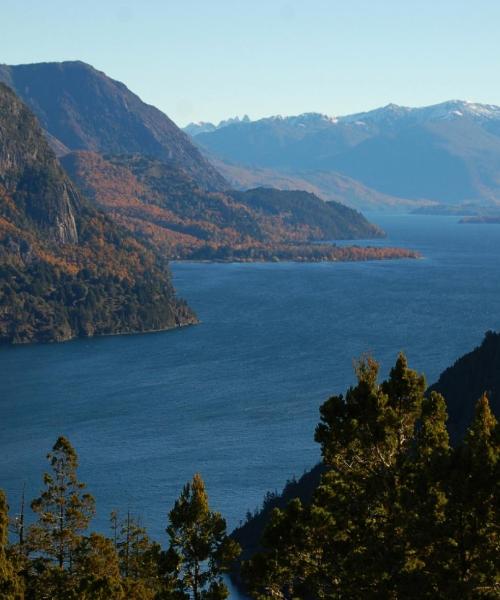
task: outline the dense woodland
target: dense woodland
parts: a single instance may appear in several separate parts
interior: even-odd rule
[[[6,85],[0,85],[0,342],[62,341],[79,336],[163,329],[196,322],[196,318],[184,302],[176,298],[166,260],[89,204],[73,185],[50,149],[35,118]]]
[[[237,261],[254,260],[293,260],[300,261],[380,259],[387,258],[415,258],[417,253],[398,248],[350,247],[340,248],[330,243],[317,244],[318,241],[383,237],[383,231],[368,222],[360,213],[337,202],[325,202],[313,194],[301,191],[285,191],[268,188],[259,188],[243,192],[231,191],[217,192],[204,190],[189,173],[159,159],[142,155],[101,155],[89,152],[73,152],[62,157],[62,163],[71,177],[88,197],[117,222],[155,247],[159,252],[172,259]]]
[[[439,379],[426,390],[427,397],[433,391],[438,392],[446,398],[448,416],[447,427],[452,444],[459,444],[464,437],[473,417],[476,402],[486,391],[492,412],[496,415],[500,415],[500,334],[489,330],[480,345],[460,358],[440,375]],[[297,497],[304,503],[309,503],[327,467],[324,463],[320,462],[297,479],[291,479],[281,492],[275,491],[267,493],[262,506],[247,514],[246,521],[231,534],[242,546],[242,557],[247,558],[254,553],[262,549],[261,540],[265,526],[275,508],[284,509],[290,500]]]
[[[404,354],[399,356],[386,381],[378,382],[378,364],[371,358],[362,359],[356,366],[357,383],[343,395],[331,397],[322,405],[314,439],[321,445],[323,465],[306,478],[307,494],[295,499],[297,483],[288,485],[288,505],[265,511],[266,524],[259,547],[246,548],[242,565],[237,559],[240,552],[238,531],[228,538],[223,517],[210,510],[202,479],[198,474],[185,487],[170,513],[166,529],[169,545],[165,548],[151,538],[132,515],[111,514],[109,536],[87,532],[96,504],[77,477],[77,454],[67,439],[59,437],[48,456],[50,470],[44,475],[41,495],[32,501],[30,518],[24,508],[10,518],[10,531],[5,497],[0,495],[0,589],[5,599],[128,598],[177,599],[225,598],[228,594],[220,575],[229,568],[254,599],[413,599],[498,598],[500,594],[500,428],[485,393],[476,401],[474,413],[463,438],[454,445],[450,443],[445,399],[436,390],[426,394],[425,378],[408,367]],[[265,500],[272,509],[272,495]]]

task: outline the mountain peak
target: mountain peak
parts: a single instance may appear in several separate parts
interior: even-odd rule
[[[81,61],[65,61],[67,62],[40,63],[14,66],[0,65],[0,80],[10,86],[35,113],[42,126],[52,137],[53,147],[113,154],[128,154],[141,153],[153,156],[183,169],[192,175],[203,188],[214,190],[226,189],[227,185],[223,178],[201,154],[191,141],[166,115],[156,108],[145,103],[122,83],[109,77],[104,73]]]

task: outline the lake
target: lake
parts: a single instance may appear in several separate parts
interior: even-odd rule
[[[97,338],[47,346],[0,348],[0,449],[2,456],[0,481],[15,512],[24,483],[28,499],[39,493],[46,455],[58,435],[67,435],[80,454],[80,475],[96,498],[98,513],[93,526],[108,533],[108,513],[115,508],[137,514],[153,536],[166,542],[167,513],[184,484],[197,471],[204,477],[213,507],[222,512],[231,528],[245,518],[246,511],[259,505],[266,491],[280,489],[291,475],[299,475],[317,461],[320,453],[313,439],[320,404],[331,394],[344,391],[353,381],[352,360],[369,351],[379,360],[385,375],[401,349],[408,354],[411,366],[424,371],[431,382],[461,355],[480,343],[486,329],[500,329],[500,226],[460,225],[456,217],[369,215],[389,233],[384,243],[419,249],[424,259],[365,263],[173,264],[175,287],[198,313],[202,324],[186,329],[154,334]]]

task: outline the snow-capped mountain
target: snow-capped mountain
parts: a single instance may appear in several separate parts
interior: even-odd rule
[[[244,115],[241,119],[239,116],[220,121],[218,125],[210,122],[205,122],[203,121],[190,123],[182,129],[193,137],[199,134],[204,133],[211,132],[224,127],[235,124],[240,123],[250,123],[251,121],[248,115]]]
[[[236,121],[196,135],[196,143],[220,160],[252,169],[269,169],[317,181],[319,173],[336,173],[349,178],[381,194],[413,201],[457,204],[467,202],[492,202],[500,204],[500,106],[452,100],[431,106],[413,108],[392,104],[366,112],[334,117],[318,113],[306,113],[294,116],[275,116],[252,121]]]
[[[444,120],[462,118],[468,118],[480,120],[500,120],[500,107],[494,105],[474,103],[460,100],[452,100],[434,105],[422,107],[409,107],[392,104],[370,111],[338,117],[334,120],[339,123],[355,123],[359,124],[391,122],[405,120],[411,123],[422,123],[430,121]]]

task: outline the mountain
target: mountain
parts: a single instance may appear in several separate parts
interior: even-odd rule
[[[227,185],[222,176],[203,157],[187,135],[178,128],[166,115],[156,108],[145,103],[122,83],[114,80],[89,65],[79,61],[55,63],[42,63],[12,66],[0,65],[0,80],[10,86],[33,111],[44,129],[53,148],[59,156],[73,150],[87,150],[101,153],[120,154],[140,153],[152,156],[179,167],[195,178],[201,186],[211,190],[225,189]]]
[[[251,121],[248,115],[245,115],[241,120],[238,116],[224,120],[220,121],[218,125],[210,122],[192,122],[183,128],[185,132],[193,137],[201,133],[211,132],[215,130],[232,124],[239,123],[247,123]]]
[[[12,86],[37,115],[48,141],[71,176],[89,200],[105,211],[116,221],[170,258],[258,259],[271,258],[295,258],[319,260],[320,255],[331,258],[346,257],[346,251],[320,247],[292,248],[289,244],[336,239],[378,237],[382,233],[354,210],[350,212],[337,204],[329,206],[310,196],[308,202],[318,212],[315,221],[299,225],[296,216],[289,216],[300,204],[291,199],[292,191],[279,197],[283,207],[278,212],[276,201],[271,213],[264,214],[262,207],[257,211],[228,191],[229,184],[205,158],[187,135],[157,109],[144,103],[121,83],[113,80],[90,66],[78,61],[0,67],[0,78]],[[350,258],[380,257],[381,249],[360,251],[350,251]],[[249,117],[230,119],[218,124],[218,129],[250,123]],[[385,257],[398,252],[391,250]]]
[[[500,204],[500,107],[456,100],[422,108],[403,107],[392,104],[372,111],[335,118],[313,112],[291,117],[272,117],[249,122],[240,122],[196,134],[194,140],[206,153],[233,167],[243,167],[251,170],[264,169],[298,178],[317,186],[320,174],[340,175],[358,183],[375,194],[386,196],[393,203],[398,199],[410,204],[461,204],[467,202],[482,204]],[[352,206],[365,205],[352,197],[348,199]],[[380,195],[375,204],[385,203]]]
[[[195,316],[182,300],[176,299],[166,261],[90,205],[77,190],[62,168],[50,147],[35,117],[7,85],[0,83],[0,299],[0,341],[20,343],[39,341],[60,341],[82,336],[164,329],[195,322]]]
[[[313,194],[301,190],[284,191],[271,188],[262,187],[245,191],[229,192],[233,200],[248,207],[258,215],[258,219],[264,229],[268,231],[268,236],[274,236],[277,227],[283,228],[287,240],[305,241],[312,240],[328,240],[355,239],[361,236],[371,238],[382,237],[383,233],[378,227],[368,223],[360,213],[342,204],[334,202],[325,202]]]
[[[384,233],[354,210],[338,203],[325,203],[311,193],[260,188],[245,192],[208,192],[200,188],[197,181],[184,172],[156,159],[139,155],[100,155],[88,152],[73,152],[62,158],[64,167],[85,195],[122,225],[141,236],[169,258],[234,259],[257,259],[281,255],[293,258],[299,252],[292,244],[301,244],[300,255],[305,255],[303,244],[313,241],[380,237]],[[314,250],[322,253],[322,246],[315,244]]]

